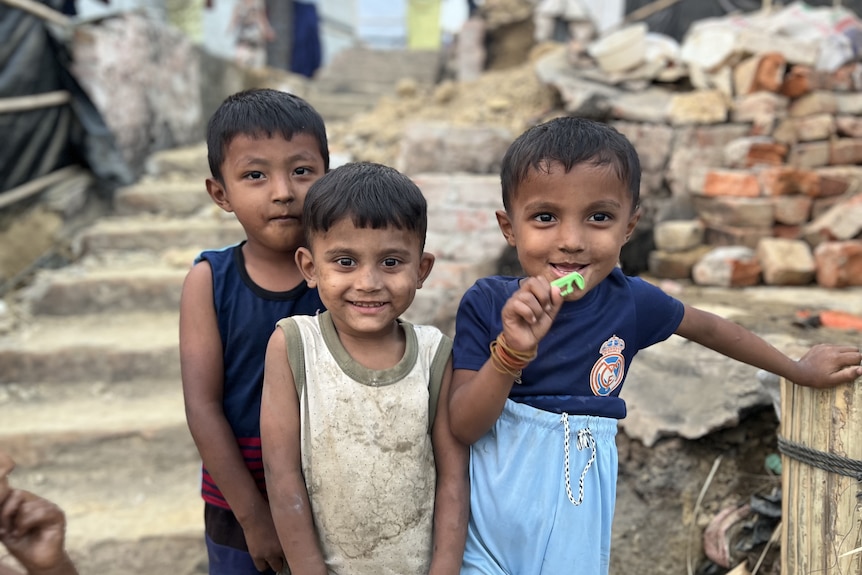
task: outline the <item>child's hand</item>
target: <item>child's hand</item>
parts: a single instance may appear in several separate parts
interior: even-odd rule
[[[502,309],[503,334],[508,345],[519,351],[533,350],[547,333],[563,302],[559,289],[551,286],[547,279],[540,277],[531,277],[523,280],[519,289],[511,296]]]
[[[281,571],[285,563],[284,556],[269,508],[255,514],[252,520],[243,525],[244,533],[249,551],[255,566],[260,572],[270,568],[277,573]]]
[[[816,388],[828,388],[843,384],[850,383],[862,376],[862,355],[859,348],[843,345],[818,344],[813,347],[801,358],[797,362],[797,369],[799,373],[793,380],[798,385]]]
[[[65,532],[66,523],[63,511],[55,504],[30,492],[19,490],[12,490],[7,498],[0,506],[0,540],[8,550],[30,573],[42,572],[75,573],[64,548]]]

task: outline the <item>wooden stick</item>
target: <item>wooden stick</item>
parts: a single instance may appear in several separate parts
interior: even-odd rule
[[[635,10],[626,16],[624,20],[627,24],[645,19],[654,14],[672,6],[682,0],[656,0]]]
[[[64,90],[60,90],[38,94],[6,98],[0,98],[0,114],[9,113],[13,113],[63,105],[67,103],[71,100],[71,96],[69,92]]]
[[[66,27],[72,26],[73,21],[69,17],[62,13],[34,0],[0,0],[0,2],[4,3],[12,7],[25,11],[38,17],[61,26]]]
[[[80,166],[75,165],[62,168],[43,176],[39,177],[17,187],[6,191],[0,192],[0,209],[4,208],[39,192],[52,185],[79,174],[85,173]]]

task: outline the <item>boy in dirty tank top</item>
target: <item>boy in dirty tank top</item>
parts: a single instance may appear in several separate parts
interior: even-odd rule
[[[309,186],[328,170],[329,156],[323,119],[307,102],[291,94],[275,90],[249,90],[228,97],[210,119],[207,134],[208,155],[212,176],[206,182],[208,194],[221,209],[235,214],[246,234],[246,240],[233,246],[201,253],[183,285],[180,315],[180,355],[187,422],[203,461],[202,495],[205,502],[205,538],[211,575],[255,575],[282,570],[285,562],[268,506],[261,459],[259,418],[264,359],[268,337],[278,319],[295,314],[314,314],[324,309],[315,289],[308,287],[294,260],[295,251],[304,241],[301,218],[302,204]]]
[[[294,572],[339,575],[458,574],[461,564],[468,514],[467,448],[453,438],[449,427],[447,398],[451,375],[451,340],[434,327],[409,324],[400,318],[431,271],[435,257],[424,251],[427,203],[416,185],[398,171],[377,164],[357,163],[337,168],[314,184],[307,195],[303,215],[308,246],[297,250],[297,262],[310,286],[316,287],[328,311],[315,317],[292,317],[279,322],[267,349],[261,422],[264,465],[274,520],[287,560]]]

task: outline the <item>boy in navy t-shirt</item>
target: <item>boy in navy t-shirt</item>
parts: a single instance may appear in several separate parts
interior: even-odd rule
[[[627,410],[619,393],[635,353],[675,333],[732,358],[782,376],[798,384],[823,388],[850,382],[862,375],[860,351],[856,347],[818,345],[796,362],[738,324],[683,304],[640,278],[625,276],[617,266],[621,249],[634,231],[639,218],[640,165],[635,149],[625,137],[605,124],[566,116],[529,129],[512,144],[503,158],[501,176],[504,210],[496,212],[499,225],[509,245],[515,247],[526,278],[489,277],[478,281],[464,296],[456,318],[450,420],[454,436],[471,445],[471,512],[462,575],[494,574],[549,575],[572,573],[607,574],[617,477],[616,429]],[[585,285],[564,296],[551,283],[575,272],[581,275]]]

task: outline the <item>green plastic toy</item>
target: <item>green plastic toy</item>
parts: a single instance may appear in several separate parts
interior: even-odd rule
[[[560,294],[564,296],[568,295],[574,291],[574,284],[580,289],[583,289],[585,285],[585,281],[582,275],[577,272],[573,272],[551,282],[551,285],[560,288]]]

